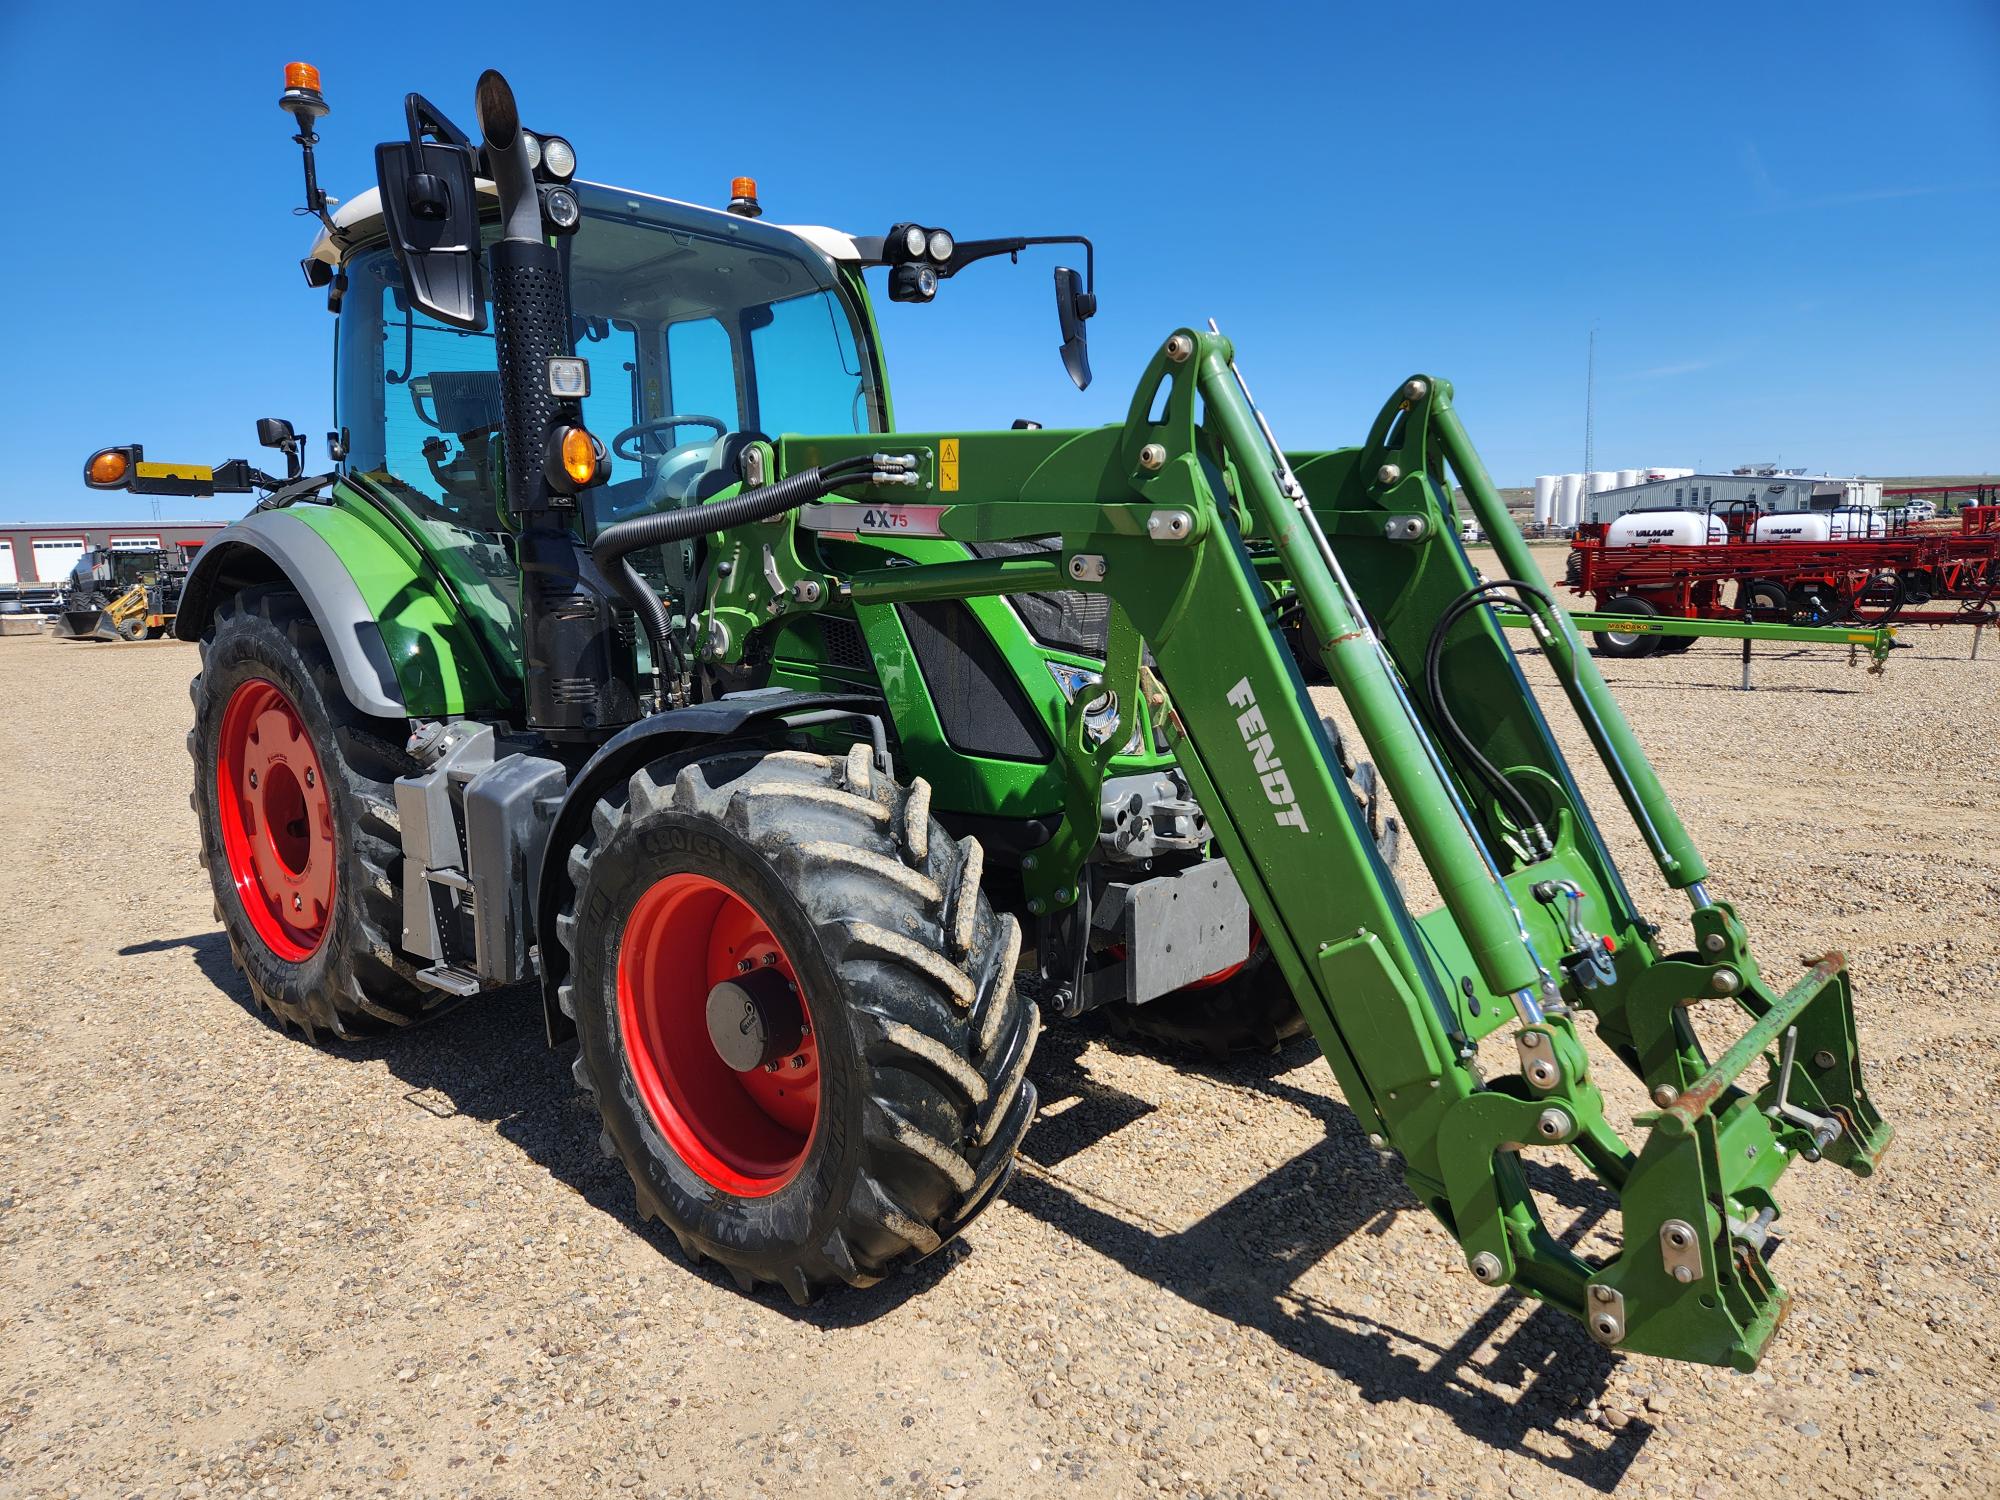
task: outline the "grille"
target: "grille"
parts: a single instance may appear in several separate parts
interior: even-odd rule
[[[1054,746],[1009,667],[969,609],[956,600],[897,605],[898,615],[915,655],[946,739],[955,750],[991,758],[1043,763],[1053,758]]]
[[[1041,644],[1103,659],[1107,649],[1109,608],[1107,597],[1065,590],[1011,596],[1011,600],[1031,635]],[[986,560],[1061,549],[1061,538],[1054,537],[1037,540],[967,543],[974,555]]]
[[[823,659],[832,667],[860,671],[872,671],[873,661],[861,631],[855,622],[842,616],[816,616]]]

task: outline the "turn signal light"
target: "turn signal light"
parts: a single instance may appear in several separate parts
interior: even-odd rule
[[[127,479],[130,467],[129,455],[122,449],[114,448],[99,451],[88,460],[85,473],[87,482],[95,487],[120,487]]]
[[[545,459],[544,475],[549,486],[558,494],[569,495],[606,482],[610,471],[610,457],[602,443],[581,425],[563,424],[551,433]]]
[[[571,427],[564,432],[561,442],[561,460],[564,471],[573,482],[580,487],[588,483],[597,469],[597,456],[594,442],[587,430]]]

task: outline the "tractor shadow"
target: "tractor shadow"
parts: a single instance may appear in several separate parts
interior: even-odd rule
[[[1424,1211],[1367,1144],[1352,1114],[1329,1095],[1301,1088],[1285,1077],[1312,1053],[1308,1042],[1274,1054],[1175,1065],[1184,1073],[1261,1094],[1318,1118],[1326,1137],[1184,1230],[1159,1231],[1133,1212],[1063,1183],[1060,1165],[1152,1112],[1152,1103],[1094,1078],[1082,1062],[1092,1043],[1146,1056],[1087,1019],[1046,1030],[1030,1071],[1045,1111],[1025,1137],[1005,1200],[1195,1306],[1262,1332],[1285,1348],[1338,1373],[1368,1402],[1418,1401],[1489,1447],[1523,1454],[1600,1491],[1613,1490],[1653,1430],[1639,1419],[1615,1434],[1590,1424],[1581,1410],[1601,1395],[1618,1361],[1567,1317],[1508,1291],[1448,1346],[1398,1328],[1369,1295],[1358,1309],[1333,1305],[1295,1286],[1325,1256],[1356,1233],[1382,1236],[1398,1213]],[[403,1102],[434,1119],[464,1116],[484,1123],[581,1198],[688,1273],[734,1293],[735,1281],[712,1265],[691,1266],[668,1230],[638,1219],[628,1177],[598,1149],[598,1118],[570,1075],[571,1048],[548,1049],[535,986],[521,984],[462,1005],[417,1030],[322,1048],[330,1058],[382,1066],[406,1086]],[[864,1294],[833,1294],[804,1309],[768,1286],[759,1298],[793,1320],[825,1330],[865,1325],[919,1295],[977,1247],[977,1225],[968,1236]],[[303,1039],[258,1008],[219,931],[128,946],[121,957],[187,948],[203,976],[265,1028],[303,1046]],[[1616,1204],[1608,1194],[1560,1169],[1531,1169],[1537,1193],[1574,1216],[1560,1237],[1578,1237]]]
[[[547,1046],[539,992],[531,982],[477,997],[414,1029],[351,1042],[324,1041],[319,1049],[330,1058],[359,1065],[381,1064],[406,1087],[401,1099],[411,1109],[441,1120],[461,1116],[489,1125],[530,1160],[686,1273],[742,1296],[731,1276],[711,1263],[691,1264],[668,1229],[638,1216],[630,1181],[622,1165],[599,1150],[599,1117],[571,1075],[574,1046]],[[801,1309],[776,1287],[759,1288],[758,1298],[796,1321],[827,1330],[867,1324],[922,1293],[972,1250],[956,1242],[863,1294],[827,1296]],[[244,978],[234,968],[226,936],[219,931],[137,944],[119,950],[122,957],[186,947],[203,976],[262,1026],[296,1045],[313,1045],[258,1006]]]
[[[1186,1066],[1183,1071],[1267,1095],[1319,1118],[1327,1136],[1184,1230],[1164,1232],[1060,1179],[1062,1160],[1150,1111],[1151,1105],[1091,1077],[1080,1062],[1088,1043],[1124,1045],[1072,1026],[1045,1033],[1032,1070],[1048,1114],[1027,1135],[1007,1200],[1189,1303],[1235,1323],[1257,1328],[1283,1347],[1336,1373],[1369,1402],[1417,1400],[1483,1444],[1527,1456],[1602,1493],[1614,1490],[1651,1435],[1651,1426],[1638,1420],[1613,1433],[1589,1421],[1582,1410],[1602,1396],[1619,1358],[1592,1341],[1575,1319],[1507,1290],[1453,1342],[1444,1346],[1394,1325],[1392,1308],[1357,1289],[1360,1307],[1337,1306],[1296,1287],[1302,1276],[1353,1235],[1382,1236],[1398,1213],[1425,1211],[1367,1143],[1352,1113],[1330,1096],[1299,1088],[1283,1077],[1314,1053],[1309,1041],[1273,1055]],[[1565,1242],[1580,1237],[1617,1207],[1614,1198],[1590,1180],[1532,1162],[1529,1172],[1538,1196],[1561,1217]]]

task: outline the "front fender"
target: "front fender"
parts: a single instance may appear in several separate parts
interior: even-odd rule
[[[701,753],[783,731],[785,717],[831,710],[846,710],[887,717],[883,700],[870,694],[765,691],[663,712],[629,726],[599,748],[570,783],[545,844],[536,883],[535,927],[547,1038],[552,1047],[571,1037],[574,1028],[555,998],[567,970],[567,955],[556,932],[556,918],[568,893],[568,853],[579,840],[600,797],[645,766],[677,753]]]

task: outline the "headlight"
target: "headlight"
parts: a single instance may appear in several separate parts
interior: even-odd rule
[[[523,137],[526,144],[529,163],[531,170],[538,167],[542,158],[542,143],[533,133],[523,132]]]
[[[927,240],[925,231],[922,227],[912,224],[903,228],[904,252],[907,258],[914,259],[922,257],[925,253]]]
[[[580,204],[574,192],[565,185],[544,188],[543,210],[549,224],[558,234],[566,234],[574,231],[580,222],[581,215]]]
[[[541,160],[548,174],[559,181],[569,181],[576,169],[576,161],[573,149],[566,139],[559,137],[549,137],[542,143]]]
[[[941,264],[949,260],[955,247],[955,241],[950,233],[942,229],[936,229],[929,233],[927,245],[928,253],[931,259]]]

